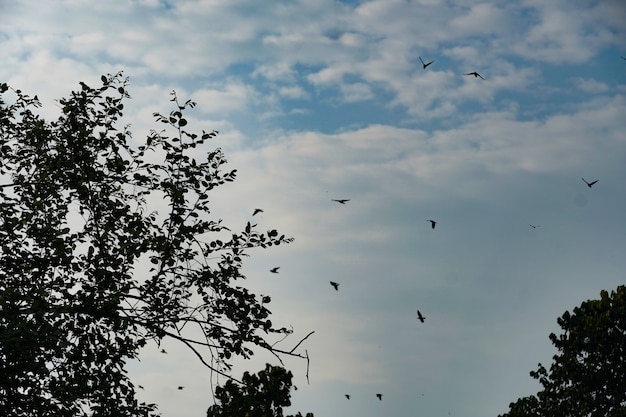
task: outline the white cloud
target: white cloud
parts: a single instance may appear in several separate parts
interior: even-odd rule
[[[342,84],[341,89],[345,101],[350,102],[354,102],[368,100],[374,97],[372,90],[368,84],[364,83],[354,83],[352,84]]]
[[[606,83],[602,82],[598,82],[597,80],[592,79],[588,79],[577,77],[571,80],[574,87],[582,91],[589,93],[603,93],[609,91],[609,87]]]
[[[297,74],[297,73],[288,62],[283,61],[276,63],[269,63],[260,65],[253,71],[252,75],[256,77],[261,76],[273,81],[278,82],[290,82],[294,80]]]
[[[279,94],[284,97],[292,99],[307,98],[310,96],[302,87],[298,86],[291,86],[289,87],[281,87],[279,90]]]
[[[192,99],[197,102],[202,103],[202,110],[208,113],[216,113],[218,114],[238,111],[243,112],[253,103],[258,99],[259,95],[252,85],[248,85],[235,81],[228,81],[222,86],[215,86],[219,88],[203,88],[193,92]]]
[[[349,71],[349,66],[346,64],[341,64],[337,65],[329,66],[313,74],[307,76],[308,81],[315,85],[334,84],[340,83],[343,79],[344,75]]]
[[[469,7],[469,11],[452,19],[448,25],[454,30],[457,35],[475,35],[479,34],[505,36],[514,27],[516,19],[505,10],[490,4],[484,3],[479,3]]]
[[[606,46],[615,41],[614,35],[605,27],[608,21],[606,17],[607,9],[612,8],[616,12],[615,5],[603,4],[599,3],[590,7],[585,13],[577,13],[570,2],[557,1],[548,3],[529,0],[522,3],[532,15],[537,16],[537,20],[530,25],[519,41],[513,45],[512,50],[527,58],[553,63],[579,63],[587,61],[595,54],[597,49]],[[624,23],[611,23],[616,27]],[[623,8],[621,14],[624,15]]]

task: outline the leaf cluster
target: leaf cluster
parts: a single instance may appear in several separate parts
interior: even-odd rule
[[[266,364],[265,369],[260,371],[256,374],[244,373],[241,385],[230,380],[223,386],[216,387],[215,396],[217,403],[209,408],[207,412],[207,417],[243,416],[248,417],[283,417],[283,407],[291,406],[290,393],[292,385],[292,373],[283,368]],[[299,411],[298,414],[285,417],[303,417]],[[313,413],[307,413],[306,417],[313,417]]]

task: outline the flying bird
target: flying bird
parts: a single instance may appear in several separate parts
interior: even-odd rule
[[[339,283],[338,283],[331,281],[330,282],[331,286],[333,286],[336,291],[338,291]]]
[[[278,270],[281,268],[279,267],[275,267],[271,269],[270,272],[273,273],[278,273]]]
[[[431,223],[432,230],[433,228],[434,230],[437,223],[436,221],[432,220],[426,220]]]
[[[253,216],[259,213],[262,213],[263,211],[263,210],[259,208],[255,208],[255,209],[252,215]]]
[[[165,349],[161,349],[161,351],[160,352],[164,354],[168,354],[167,353]]]
[[[351,396],[347,394],[345,394],[345,396],[349,401]]]
[[[376,396],[381,402],[382,400],[382,398],[383,394],[377,393]]]
[[[424,323],[425,319],[425,318],[419,310],[417,310],[417,312],[418,320],[422,323]]]
[[[425,69],[430,65],[436,61],[433,60],[427,63],[424,63],[424,62],[420,56],[419,58],[423,66],[423,69]]]
[[[474,71],[475,72],[466,73],[463,75],[472,75],[476,78],[477,77],[479,77],[484,80],[484,78],[478,73]]]
[[[347,202],[351,200],[347,199],[331,199],[331,201],[337,202],[341,204],[345,204]]]
[[[530,228],[531,227],[534,229],[538,228],[539,226],[540,228],[540,225],[536,225],[530,224]]]
[[[182,386],[178,386],[177,390],[178,388],[178,390],[182,390],[185,388]]]
[[[591,188],[594,184],[598,182],[600,180],[591,181],[593,182],[587,182],[583,177],[582,180],[586,183],[589,188]]]

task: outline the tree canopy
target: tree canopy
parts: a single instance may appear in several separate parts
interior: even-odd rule
[[[279,350],[271,339],[284,338],[290,331],[271,322],[268,307],[271,297],[252,293],[238,283],[245,278],[240,271],[243,259],[251,248],[265,248],[293,241],[274,229],[262,232],[249,222],[233,233],[220,219],[211,219],[209,200],[212,190],[235,179],[237,170],[225,170],[226,159],[220,148],[206,150],[207,143],[217,137],[218,131],[191,132],[184,114],[196,105],[191,100],[181,103],[172,92],[173,109],[168,115],[153,114],[162,130],[154,130],[138,145],[127,126],[120,126],[125,100],[129,99],[127,79],[120,74],[101,76],[101,85],[95,88],[81,82],[79,90],[59,101],[61,115],[51,123],[38,115],[39,100],[0,83],[0,408],[13,416],[144,416],[154,414],[157,405],[137,403],[135,389],[126,372],[126,361],[137,357],[142,346],[168,338],[187,346],[209,369],[227,376],[234,357],[249,358],[258,347],[278,355],[304,356],[291,350]]]
[[[554,361],[549,369],[540,364],[530,375],[541,383],[543,389],[535,395],[522,398],[511,404],[509,412],[499,417],[555,417],[578,416],[601,417],[626,417],[626,286],[620,286],[610,293],[602,290],[600,300],[589,300],[584,302],[570,313],[566,311],[557,321],[563,331],[561,335],[550,334],[550,339],[560,353],[552,357]]]
[[[222,386],[216,387],[215,396],[217,403],[209,408],[207,412],[207,417],[228,417],[233,416],[256,417],[283,417],[283,407],[291,406],[290,393],[292,385],[292,373],[283,368],[266,364],[265,369],[260,371],[256,375],[245,372],[241,380],[244,384],[240,385],[229,380]],[[299,411],[298,415],[285,417],[302,417]],[[307,413],[306,417],[313,417],[313,413]]]

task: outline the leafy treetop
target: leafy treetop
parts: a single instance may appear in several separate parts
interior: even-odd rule
[[[540,364],[530,375],[541,383],[543,389],[536,395],[522,398],[511,404],[509,412],[499,417],[558,417],[579,416],[602,417],[626,417],[626,286],[618,286],[616,290],[609,293],[603,290],[599,300],[587,300],[571,312],[565,312],[557,321],[564,332],[560,335],[550,334],[550,339],[560,353],[552,357],[554,361],[549,369]]]
[[[172,92],[175,108],[166,116],[154,113],[162,131],[151,131],[143,145],[135,146],[128,127],[119,127],[127,94],[128,81],[121,73],[101,77],[101,87],[92,87],[80,82],[80,90],[59,101],[62,115],[50,123],[34,113],[40,101],[0,83],[0,178],[5,180],[0,186],[0,409],[9,410],[13,416],[91,415],[96,416],[147,416],[157,408],[152,404],[137,404],[134,386],[126,374],[126,360],[137,357],[142,346],[168,338],[187,346],[207,367],[228,377],[233,357],[249,358],[257,347],[277,355],[305,356],[277,348],[266,338],[274,334],[283,339],[290,331],[275,326],[270,319],[269,296],[255,295],[240,285],[242,260],[249,249],[283,244],[293,241],[273,229],[261,233],[248,222],[241,232],[232,232],[218,219],[211,219],[208,200],[213,189],[235,179],[237,170],[223,170],[226,160],[220,148],[202,152],[204,143],[217,137],[218,131],[190,132],[185,112],[196,105],[191,100],[181,104]]]

